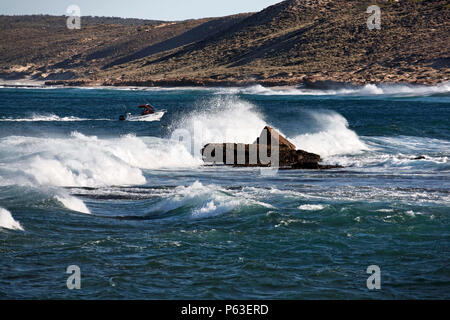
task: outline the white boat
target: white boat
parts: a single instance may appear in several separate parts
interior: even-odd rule
[[[121,115],[119,118],[120,121],[145,121],[149,122],[156,121],[160,121],[161,119],[167,111],[168,110],[155,110],[155,108],[148,104],[144,105],[141,105],[137,107],[146,110],[144,111],[143,111],[141,115],[133,115],[130,113],[125,113],[125,115]]]
[[[129,121],[144,121],[149,122],[156,121],[160,121],[164,115],[167,111],[165,110],[159,110],[151,114],[145,115],[132,115],[131,113],[127,113],[124,120]]]

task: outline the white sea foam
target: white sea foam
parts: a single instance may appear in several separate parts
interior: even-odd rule
[[[192,218],[206,218],[221,215],[232,211],[238,208],[254,206],[268,208],[275,208],[269,204],[248,197],[244,197],[239,194],[234,194],[227,192],[219,186],[211,184],[212,185],[204,185],[197,181],[188,186],[182,186],[178,187],[171,193],[167,194],[167,198],[158,204],[154,206],[154,210],[166,212],[172,211],[182,207],[190,207]]]
[[[90,210],[86,206],[83,201],[75,197],[68,195],[58,195],[54,197],[64,205],[67,209],[78,212],[87,214],[91,214]]]
[[[247,143],[253,143],[260,134],[261,130],[266,126],[266,122],[255,106],[248,102],[232,96],[226,97],[218,97],[204,102],[199,106],[199,110],[192,112],[187,116],[179,120],[176,124],[173,133],[173,137],[180,135],[186,137],[183,141],[185,148],[191,152],[197,159],[201,159],[200,150],[208,143],[224,143],[228,142]]]
[[[255,106],[248,102],[239,99],[235,97],[216,97],[218,98],[206,101],[199,111],[194,111],[178,122],[175,129],[180,130],[186,130],[191,137],[195,149],[197,154],[206,143],[223,143],[228,142],[253,143],[260,134],[266,123],[262,115],[257,111]],[[192,141],[187,141],[189,145]]]
[[[369,95],[382,95],[411,96],[425,96],[435,94],[450,93],[450,82],[446,82],[435,86],[411,85],[396,84],[386,85],[376,85],[370,84],[362,87],[359,92],[357,88],[354,94]]]
[[[267,123],[254,105],[234,97],[217,97],[216,99],[207,101],[201,110],[192,113],[179,122],[177,127],[186,130],[192,135],[188,145],[172,140],[128,135],[117,138],[100,138],[75,132],[68,137],[56,138],[43,138],[12,136],[0,139],[5,160],[0,161],[0,169],[10,174],[2,175],[2,183],[8,181],[17,184],[82,187],[123,186],[146,184],[143,170],[194,168],[203,165],[199,151],[207,142],[233,142],[252,143]],[[298,148],[324,155],[357,152],[365,147],[359,140],[355,133],[348,129],[346,120],[338,114],[316,114],[317,123],[324,128],[322,132],[301,135],[292,139]]]
[[[193,210],[192,216],[195,218],[202,218],[215,216],[220,215],[233,210],[240,206],[243,202],[239,200],[231,200],[233,201],[215,203],[215,201],[211,201],[205,204],[205,205],[198,209]]]
[[[443,170],[448,169],[449,157],[447,156],[424,156],[424,159],[416,159],[416,155],[409,155],[400,153],[396,154],[378,153],[372,153],[357,157],[347,156],[332,156],[325,159],[324,164],[335,164],[350,168],[364,168],[364,170],[368,172],[372,171],[376,172],[389,171],[394,171],[398,172],[405,171],[409,172],[425,170],[430,171]]]
[[[407,136],[396,136],[394,137],[371,137],[366,139],[368,143],[372,144],[376,147],[382,146],[383,149],[387,149],[393,151],[398,150],[414,152],[418,153],[423,152],[443,152],[450,153],[450,141],[441,139],[429,138],[425,137]]]
[[[418,212],[411,210],[407,211],[404,213],[408,216],[412,217],[416,217],[418,215],[425,215],[421,212]]]
[[[326,207],[322,205],[307,204],[299,206],[299,209],[305,211],[319,211],[324,209]]]
[[[366,187],[362,188],[358,186],[338,186],[318,187],[308,186],[308,188],[301,190],[278,189],[274,188],[268,189],[264,188],[248,187],[243,188],[241,192],[236,192],[240,197],[253,199],[257,201],[261,199],[265,202],[274,203],[273,199],[278,199],[281,197],[287,199],[297,200],[307,203],[297,208],[301,210],[313,208],[311,205],[320,205],[314,203],[326,202],[331,199],[336,202],[342,201],[357,202],[362,201],[366,203],[384,201],[401,202],[405,204],[413,205],[429,203],[440,205],[447,204],[450,200],[450,195],[446,192],[430,192],[426,189],[422,190],[410,189],[401,189],[389,187]],[[324,210],[329,205],[322,204]]]
[[[60,116],[53,114],[34,114],[28,117],[17,117],[19,118],[8,117],[0,118],[0,122],[69,122],[92,121],[116,121],[119,119],[101,118],[97,118],[93,119],[89,118],[83,118],[72,116]],[[126,121],[139,122],[151,122],[160,121],[165,114],[167,112],[162,110],[156,112],[153,114],[144,116],[138,115],[134,116],[130,116]]]
[[[23,118],[10,118],[12,117],[6,118],[0,118],[0,122],[66,122],[89,121],[109,121],[112,119],[104,119],[106,118],[99,119],[95,119],[81,118],[73,116],[69,116],[63,117],[53,114],[49,114],[45,115],[41,114],[34,114],[29,117]]]
[[[194,87],[123,87],[117,88],[97,86],[99,87],[79,87],[78,90],[99,90],[103,89],[107,90],[130,91],[156,91],[160,92],[185,91],[209,91],[221,95],[226,94],[230,95],[241,94],[264,95],[316,95],[320,96],[325,95],[363,96],[372,95],[409,96],[427,96],[435,94],[446,94],[450,93],[450,82],[446,82],[433,86],[406,84],[369,84],[361,86],[349,86],[341,88],[331,89],[309,89],[302,87],[283,86],[279,87],[265,87],[259,84],[247,87],[220,87],[216,88]],[[24,89],[42,90],[57,89],[61,87],[54,86],[43,86],[39,87],[22,88]],[[6,87],[9,85],[1,82],[0,87]],[[19,85],[19,83],[12,83],[12,85]]]
[[[191,138],[190,142],[185,140],[187,149],[193,148],[198,155],[203,146],[208,143],[224,143],[228,142],[247,143],[253,143],[267,124],[277,129],[284,136],[283,132],[266,121],[262,115],[253,104],[232,96],[227,97],[219,97],[207,101],[200,111],[193,112],[177,123],[177,130],[187,130]],[[301,134],[293,137],[286,136],[299,148],[311,152],[317,153],[324,157],[339,154],[352,154],[369,149],[359,138],[355,132],[349,129],[347,120],[338,113],[324,110],[320,111],[309,112],[312,119],[315,123],[314,132]],[[305,119],[299,119],[299,129],[302,129],[301,122]]]
[[[269,88],[258,85],[242,88],[223,88],[217,89],[217,94],[240,94],[263,95],[316,95],[320,96],[325,95],[363,96],[379,95],[400,96],[427,96],[435,94],[446,94],[450,93],[450,81],[433,86],[399,84],[369,84],[362,86],[350,87],[352,86],[334,89],[308,89],[301,87],[281,87]]]
[[[355,132],[349,129],[347,120],[339,114],[334,112],[327,112],[311,112],[311,116],[316,123],[316,132],[312,133],[305,133],[292,138],[291,141],[295,144],[297,148],[318,154],[323,157],[327,157],[333,155],[358,153],[364,150],[369,150],[368,146],[363,143]]]
[[[20,223],[15,220],[14,219],[9,211],[5,209],[0,207],[0,228],[3,228],[13,230],[19,230],[23,231],[24,230]]]
[[[339,155],[327,157],[324,163],[337,164],[347,167],[362,168],[367,171],[373,170],[378,172],[381,170],[406,170],[410,172],[416,170],[448,170],[450,151],[450,142],[446,140],[434,139],[422,137],[401,136],[395,137],[364,137],[363,141],[372,151],[357,156]]]
[[[140,138],[130,135],[112,139],[101,139],[94,136],[88,136],[75,132],[70,137],[60,138],[10,137],[1,139],[2,148],[8,156],[7,161],[0,164],[0,168],[10,173],[16,181],[28,180],[31,185],[36,184],[56,186],[71,186],[94,187],[112,185],[136,185],[145,184],[146,180],[143,174],[143,169],[182,168],[191,168],[200,165],[201,161],[195,158],[180,144],[167,140],[155,138]]]

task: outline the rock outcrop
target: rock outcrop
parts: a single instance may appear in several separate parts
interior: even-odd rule
[[[210,143],[204,146],[201,152],[205,163],[209,165],[226,165],[238,167],[277,167],[280,169],[325,169],[338,168],[339,166],[320,165],[321,159],[319,155],[301,150],[297,150],[295,145],[293,144],[271,127],[265,127],[262,131],[260,135],[253,144],[231,143]]]

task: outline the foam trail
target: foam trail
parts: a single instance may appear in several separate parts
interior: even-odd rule
[[[361,141],[356,133],[348,128],[348,123],[346,119],[338,113],[332,112],[310,112],[312,118],[316,123],[316,128],[320,131],[313,133],[307,133],[299,135],[290,140],[300,149],[318,154],[323,157],[327,157],[333,155],[358,153],[369,148]]]
[[[30,117],[26,118],[0,118],[0,122],[66,122],[89,121],[109,121],[112,119],[95,119],[81,118],[72,116],[62,117],[59,116],[54,114],[43,115],[37,114],[35,114]]]
[[[24,231],[24,230],[20,223],[14,220],[14,219],[9,211],[5,209],[0,207],[0,228],[3,228],[13,230],[19,230]]]
[[[87,214],[91,214],[90,210],[87,207],[84,203],[84,202],[72,196],[66,195],[62,195],[58,196],[55,196],[56,199],[64,205],[67,209],[78,212]]]

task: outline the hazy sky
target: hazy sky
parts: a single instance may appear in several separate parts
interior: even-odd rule
[[[283,1],[281,0],[129,0],[127,1],[121,0],[40,0],[36,1],[30,0],[0,0],[0,14],[8,15],[21,14],[40,14],[61,15],[66,14],[67,7],[72,4],[78,5],[81,10],[81,15],[108,16],[140,18],[162,20],[180,20],[194,18],[221,16],[238,13],[258,11],[268,6]]]

